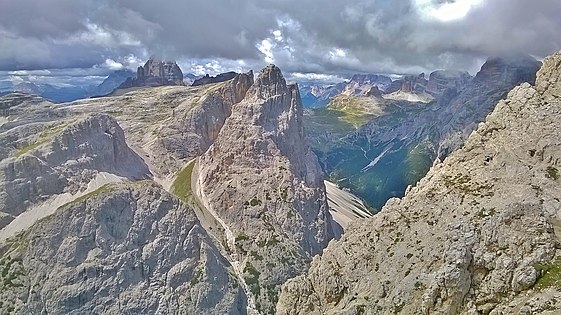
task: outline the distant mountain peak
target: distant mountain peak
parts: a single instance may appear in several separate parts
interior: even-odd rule
[[[175,61],[160,61],[154,57],[150,57],[143,66],[138,67],[136,77],[128,79],[119,88],[143,87],[150,86],[155,87],[155,86],[178,85],[184,85],[183,80],[183,73]]]
[[[237,73],[232,71],[230,72],[222,73],[212,77],[208,74],[200,78],[194,80],[192,84],[192,86],[197,86],[215,83],[218,83],[230,80],[234,78],[237,74]]]

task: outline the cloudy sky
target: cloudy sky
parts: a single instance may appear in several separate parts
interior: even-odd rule
[[[476,71],[486,57],[510,54],[530,54],[539,58],[561,49],[561,0],[553,0],[261,0],[0,0],[0,80],[56,80],[60,83],[87,82],[100,80],[111,71],[126,67],[134,69],[151,55],[177,60],[184,72],[216,74],[223,71],[257,69],[268,63],[276,63],[289,77],[330,79],[357,72],[390,73],[419,73],[443,68]]]

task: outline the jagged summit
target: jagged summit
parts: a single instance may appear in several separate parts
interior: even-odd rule
[[[120,89],[135,87],[150,87],[172,85],[184,85],[183,80],[183,73],[175,61],[166,61],[164,62],[152,56],[143,66],[138,67],[136,77],[127,79],[124,83],[119,86]]]
[[[279,95],[288,94],[288,87],[280,69],[274,64],[271,64],[261,70],[255,82],[248,92],[249,98],[254,97],[265,100],[272,97]]]
[[[319,253],[335,235],[331,215],[329,214],[322,172],[316,157],[308,145],[303,133],[302,106],[298,90],[295,85],[287,85],[279,68],[270,64],[261,71],[241,102],[232,107],[232,113],[226,121],[214,143],[199,159],[198,168],[197,194],[207,209],[221,218],[229,231],[228,246],[244,274],[252,291],[259,310],[265,313],[273,312],[279,286],[288,278],[306,270],[312,255]]]

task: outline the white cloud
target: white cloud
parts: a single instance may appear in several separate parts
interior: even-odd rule
[[[9,71],[8,74],[10,75],[19,76],[38,75],[50,75],[51,73],[51,71],[45,69],[43,70],[23,70]]]
[[[142,43],[132,35],[124,31],[114,30],[89,21],[84,22],[85,30],[77,32],[68,38],[56,40],[56,42],[67,44],[74,44],[78,43],[92,45],[96,45],[109,48],[113,47],[126,46],[138,47],[142,46]]]
[[[272,34],[274,37],[274,38],[277,42],[281,42],[283,39],[282,35],[282,31],[280,30],[276,30],[272,32]]]
[[[450,22],[464,18],[472,9],[482,4],[485,0],[455,0],[435,3],[434,0],[415,0],[416,5],[423,18],[434,19],[443,22]]]
[[[120,70],[124,68],[123,64],[112,59],[108,59],[107,58],[102,66],[111,70]]]
[[[314,73],[304,73],[295,72],[287,74],[287,78],[290,80],[299,81],[320,81],[326,83],[336,83],[343,82],[345,79],[339,76],[335,75],[322,74]]]
[[[273,52],[273,43],[271,39],[267,38],[268,39],[263,39],[261,42],[256,45],[257,48],[263,55],[265,62],[269,63],[273,63],[275,62],[275,58]]]

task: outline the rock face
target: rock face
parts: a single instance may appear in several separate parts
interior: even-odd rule
[[[527,70],[535,67],[537,63],[534,58],[527,56],[513,56],[511,57],[500,57],[490,58],[482,67],[480,72],[476,75],[475,80],[476,82],[489,84],[493,82],[507,82],[511,83],[516,82],[531,82],[535,81],[535,73]]]
[[[455,71],[438,70],[431,73],[426,87],[425,92],[429,94],[434,97],[438,97],[444,94],[446,90],[451,89],[458,91],[462,90],[471,80],[471,76],[467,72]]]
[[[192,84],[192,86],[197,86],[215,83],[218,83],[230,80],[236,77],[237,73],[233,72],[229,72],[225,73],[219,74],[213,77],[211,77],[207,74],[203,77],[195,80]]]
[[[401,88],[399,89],[403,92],[410,93],[423,93],[425,90],[428,82],[426,78],[424,73],[422,73],[417,76],[406,76],[401,84]]]
[[[382,97],[382,93],[377,86],[372,86],[364,95],[364,96],[371,97],[380,98]]]
[[[133,179],[147,178],[151,175],[147,166],[137,154],[129,148],[125,141],[124,132],[113,118],[99,113],[77,121],[68,125],[64,123],[44,126],[37,132],[29,137],[30,143],[13,154],[13,156],[0,161],[0,214],[11,219],[5,219],[0,228],[4,227],[7,223],[30,207],[44,201],[51,196],[67,192],[74,194],[87,188],[88,184],[100,172],[110,173],[116,176]]]
[[[226,121],[215,142],[200,159],[197,189],[199,197],[205,207],[223,220],[231,256],[237,263],[255,299],[257,309],[264,313],[273,313],[277,297],[277,291],[285,280],[305,270],[312,255],[318,254],[334,236],[331,217],[329,213],[321,168],[305,140],[302,121],[302,107],[297,85],[287,85],[280,71],[276,66],[271,65],[262,70],[242,101],[233,107],[232,114]]]
[[[149,180],[131,183],[111,184],[104,186],[85,197],[60,207],[54,214],[40,221],[0,250],[0,311],[21,314],[167,314],[171,313],[192,314],[246,314],[246,297],[229,265],[212,239],[201,226],[192,210]]]
[[[433,167],[426,177],[402,199],[391,199],[379,214],[348,229],[341,241],[331,243],[320,258],[314,259],[309,272],[288,282],[283,288],[277,308],[278,314],[494,314],[557,314],[561,309],[558,282],[560,263],[558,248],[559,223],[561,204],[557,197],[561,194],[559,163],[561,159],[561,130],[558,125],[561,108],[561,53],[545,60],[534,87],[527,83],[513,89],[469,138],[463,147],[449,156],[444,162]]]
[[[163,62],[154,58],[150,58],[143,66],[138,67],[136,77],[127,79],[119,88],[121,89],[135,87],[150,87],[170,85],[184,85],[183,80],[183,74],[178,65],[174,62]]]
[[[174,118],[160,130],[158,139],[154,143],[152,151],[161,153],[159,160],[166,164],[170,170],[178,170],[188,161],[204,153],[215,140],[225,121],[232,114],[232,107],[244,98],[248,89],[253,83],[253,71],[243,74],[237,74],[233,79],[214,88],[200,98],[195,106],[191,104],[183,104],[174,109]],[[182,106],[188,106],[189,110],[183,110]]]

